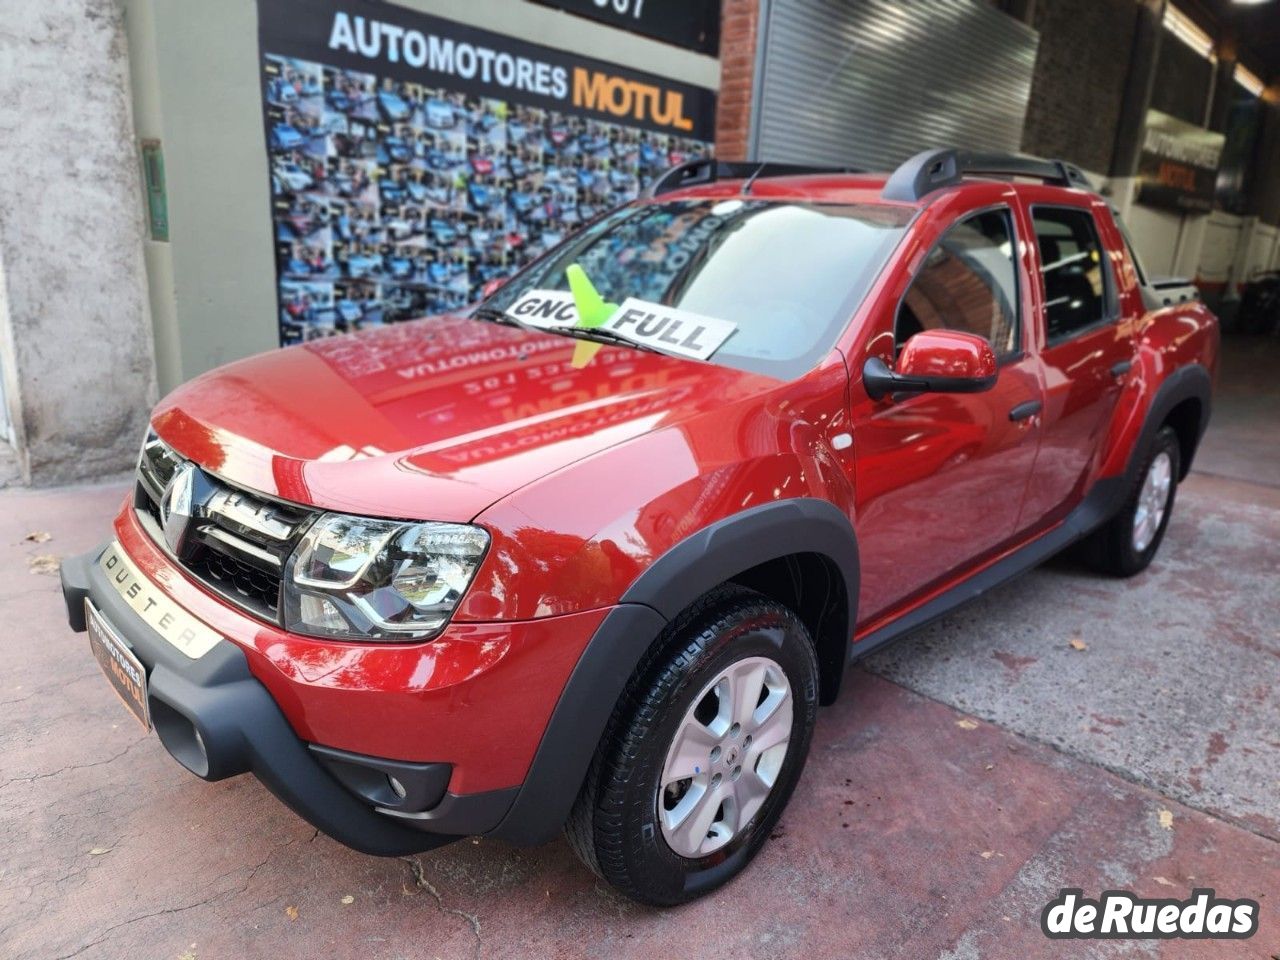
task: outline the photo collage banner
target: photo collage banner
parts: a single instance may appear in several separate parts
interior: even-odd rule
[[[383,4],[302,0],[259,0],[264,105],[278,278],[280,344],[285,345],[459,308],[478,299],[488,282],[510,274],[598,214],[631,199],[668,166],[712,152],[715,93]]]

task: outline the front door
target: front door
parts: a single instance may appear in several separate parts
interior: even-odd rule
[[[1016,234],[1010,209],[1000,206],[961,216],[942,236],[923,261],[893,316],[893,336],[898,350],[914,332],[936,328],[958,329],[988,338],[1000,363],[997,385],[978,394],[925,393],[896,400],[884,398],[854,428],[854,440],[859,542],[863,545],[859,615],[863,626],[938,588],[1013,537],[1038,442],[1041,393],[1037,360],[1025,353],[1022,317],[1030,302],[1019,282]]]

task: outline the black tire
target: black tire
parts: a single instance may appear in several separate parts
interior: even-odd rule
[[[1093,567],[1100,572],[1119,577],[1130,577],[1146,569],[1159,549],[1173,510],[1180,471],[1180,448],[1177,435],[1167,424],[1158,431],[1140,463],[1121,510],[1109,522],[1094,533],[1085,544],[1085,556]],[[1150,541],[1141,551],[1136,548],[1134,540],[1135,522],[1145,481],[1153,463],[1162,454],[1170,458],[1171,478],[1165,503],[1163,516]]]
[[[793,611],[752,591],[730,586],[710,593],[674,620],[634,674],[608,725],[565,829],[570,845],[589,868],[630,898],[654,906],[678,905],[706,894],[730,880],[752,860],[775,826],[803,770],[816,717],[818,700],[818,666],[811,636]],[[772,786],[760,809],[720,848],[701,858],[682,857],[669,845],[659,822],[659,787],[668,751],[695,700],[705,700],[703,689],[731,665],[752,657],[766,657],[782,669],[790,689],[792,715],[789,742]]]

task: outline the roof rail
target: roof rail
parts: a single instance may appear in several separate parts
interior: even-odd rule
[[[903,162],[890,177],[883,188],[882,197],[889,200],[916,202],[932,191],[959,183],[967,175],[980,175],[1037,178],[1049,184],[1093,190],[1092,184],[1078,167],[1064,161],[1009,154],[980,154],[948,148],[923,151]]]
[[[646,196],[653,197],[687,187],[711,183],[724,179],[743,179],[749,181],[744,186],[744,192],[749,192],[749,186],[756,178],[810,174],[862,172],[848,167],[816,166],[767,162],[731,162],[708,157],[699,157],[670,168],[658,177],[647,189]]]

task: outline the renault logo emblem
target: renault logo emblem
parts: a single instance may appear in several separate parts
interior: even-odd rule
[[[197,468],[192,463],[184,463],[176,471],[165,490],[159,506],[162,531],[166,542],[172,552],[177,556],[181,555],[199,507],[196,497]]]

